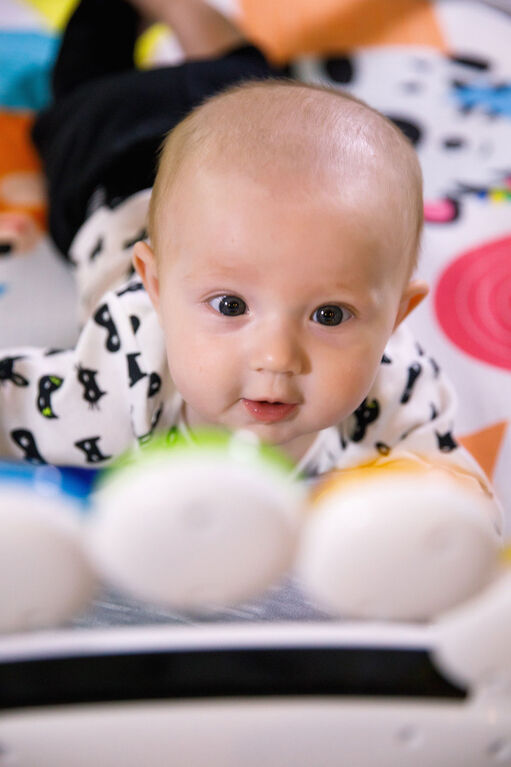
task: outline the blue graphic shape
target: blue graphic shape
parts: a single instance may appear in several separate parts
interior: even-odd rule
[[[0,297],[5,294],[8,290],[8,285],[5,283],[0,283]]]
[[[24,489],[28,496],[52,497],[56,500],[60,498],[71,502],[78,511],[88,511],[90,496],[99,470],[48,465],[38,466],[10,460],[0,460],[0,486],[15,485]]]
[[[476,85],[455,83],[454,86],[454,96],[458,104],[461,109],[469,110],[473,108],[480,108],[490,114],[511,117],[511,83],[506,83],[498,85],[486,85],[482,84]]]
[[[59,37],[34,32],[2,31],[0,33],[0,106],[13,109],[23,109],[38,110],[42,108],[48,103],[50,96],[50,72],[56,56],[59,41]]]

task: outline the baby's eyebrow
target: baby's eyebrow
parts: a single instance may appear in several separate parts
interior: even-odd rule
[[[194,269],[184,273],[182,279],[186,282],[192,283],[198,280],[220,280],[236,278],[237,281],[246,280],[253,280],[261,275],[256,264],[250,265],[245,263],[241,264],[238,260],[231,263],[227,263],[220,265],[204,266],[204,265],[196,267]]]

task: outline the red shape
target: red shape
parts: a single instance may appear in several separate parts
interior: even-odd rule
[[[434,298],[435,311],[440,325],[450,340],[464,352],[482,361],[500,368],[511,369],[511,236],[485,243],[485,244],[461,255],[447,267],[439,279]]]

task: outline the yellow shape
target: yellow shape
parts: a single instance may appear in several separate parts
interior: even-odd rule
[[[135,45],[134,56],[135,65],[139,68],[144,69],[150,68],[152,62],[154,58],[156,48],[160,42],[169,32],[168,26],[161,24],[154,24],[149,27],[137,40]]]
[[[500,203],[501,202],[505,202],[507,198],[507,193],[505,190],[501,189],[495,189],[490,191],[490,197],[492,201]]]
[[[460,438],[460,442],[473,456],[476,459],[490,479],[492,478],[498,458],[502,442],[509,424],[507,421],[501,421]]]
[[[322,501],[324,497],[341,492],[358,485],[360,491],[372,481],[379,481],[391,477],[398,482],[407,475],[426,482],[434,482],[440,471],[444,477],[451,479],[472,492],[478,492],[482,489],[489,497],[494,497],[491,489],[470,472],[458,466],[453,465],[436,454],[421,456],[414,454],[403,453],[391,458],[381,457],[371,462],[348,469],[333,470],[325,475],[321,481],[313,488],[310,497],[311,505],[315,506]]]
[[[340,492],[354,484],[358,484],[361,488],[370,481],[381,477],[393,472],[402,476],[408,474],[421,476],[430,468],[420,460],[397,459],[377,460],[348,469],[334,470],[326,474],[312,490],[311,495],[311,500],[314,505],[318,504],[326,496]]]
[[[66,24],[69,17],[78,3],[78,0],[24,0],[25,3],[36,9],[39,14],[43,17],[50,29],[55,30],[62,30]]]

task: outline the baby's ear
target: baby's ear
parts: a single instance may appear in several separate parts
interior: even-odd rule
[[[134,245],[133,258],[133,263],[136,270],[141,279],[158,315],[159,313],[159,283],[157,271],[156,259],[153,251],[144,241],[139,241]]]
[[[394,331],[398,326],[422,301],[427,295],[429,291],[429,286],[424,280],[411,280],[408,284],[403,292],[399,305],[394,327]]]

